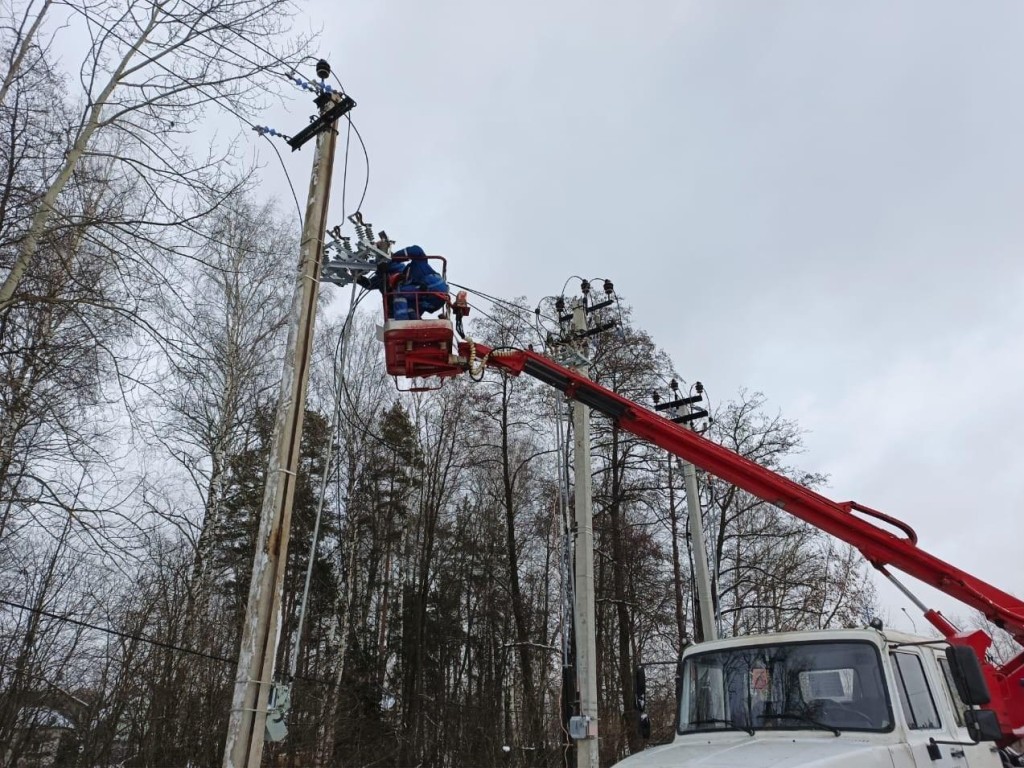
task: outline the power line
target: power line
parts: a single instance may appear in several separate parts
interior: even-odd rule
[[[303,220],[303,215],[299,201],[294,186],[287,168],[284,162],[281,154],[277,147],[269,137],[264,134],[261,135],[268,141],[276,154],[287,181],[290,190],[295,203],[300,227],[302,226]]]
[[[301,226],[303,215],[293,183],[280,151],[266,133],[266,129],[257,125],[241,115],[238,111],[224,101],[224,97],[211,87],[212,95],[206,92],[207,85],[194,85],[195,90],[205,95],[222,109],[228,112],[249,128],[255,130],[270,143],[275,152],[284,173],[296,206],[299,221]],[[172,76],[176,75],[168,67],[159,62],[154,62],[158,67]]]
[[[0,603],[10,607],[26,611],[66,623],[94,630],[106,634],[140,642],[157,647],[191,656],[199,657],[236,666],[237,660],[155,639],[147,636],[134,634],[98,625],[68,616],[51,612],[5,599],[0,598]],[[298,679],[323,685],[329,685],[328,681],[321,680],[317,678],[299,676]]]
[[[499,330],[504,330],[509,332],[515,342],[521,348],[525,348],[526,346],[518,332],[510,325],[503,323],[497,318],[486,312],[477,305],[470,303],[469,306],[480,314],[487,318],[496,325]]]
[[[364,154],[366,168],[365,173],[364,187],[356,211],[361,211],[364,202],[368,191],[370,166],[368,152],[364,140],[353,122],[350,113],[346,117],[348,124],[344,165],[342,199],[342,217],[344,221],[347,178],[350,138],[352,132],[355,132]],[[336,72],[332,70],[331,75],[337,83],[342,93],[346,93],[345,87]]]
[[[177,652],[230,664],[236,664],[235,660],[198,650],[176,645],[141,635],[134,634],[94,624],[78,619],[0,598],[0,603],[15,608],[27,611],[63,622],[95,630],[107,634],[127,639],[134,640]]]
[[[367,194],[370,177],[370,162],[368,152],[364,141],[358,129],[349,116],[348,121],[360,144],[363,151],[366,168],[366,173],[363,191],[358,205],[356,209],[357,211],[361,210]]]
[[[234,28],[229,27],[228,31],[236,37],[267,56],[275,64],[285,68],[294,75],[295,67],[279,55],[274,53],[266,47]],[[285,73],[274,71],[269,65],[260,63],[244,55],[237,48],[229,48],[229,53],[260,71],[266,72],[294,84],[293,76]],[[194,11],[206,15],[206,11],[188,0],[182,0],[183,3]],[[298,63],[302,63],[310,61],[316,61],[316,57],[312,55],[305,55]],[[339,77],[335,76],[343,94],[345,89]]]
[[[536,313],[527,307],[515,303],[486,293],[451,281],[449,284],[462,289],[479,296],[494,303],[504,305],[521,313],[531,316]]]
[[[347,180],[352,126],[351,121],[349,119],[345,147],[342,187],[342,207],[341,216],[342,222],[346,221],[347,195]]]

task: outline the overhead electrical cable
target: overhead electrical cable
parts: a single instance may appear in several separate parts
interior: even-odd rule
[[[102,626],[89,622],[6,599],[0,597],[0,604],[26,611],[65,623],[97,631],[109,635],[140,642],[167,650],[229,664],[236,665],[237,658],[229,658],[145,636]],[[327,681],[309,677],[298,677],[304,681],[327,685]]]
[[[341,394],[338,384],[339,370],[342,377],[348,345],[348,338],[356,308],[367,292],[363,292],[356,297],[356,283],[353,283],[349,310],[340,332],[333,365],[335,382],[335,396],[332,411],[332,419],[329,432],[330,436],[324,455],[323,471],[320,480],[320,488],[302,596],[297,624],[293,633],[293,639],[288,671],[288,679],[295,679],[298,666],[300,648],[307,609],[322,517],[332,464],[335,443],[340,437],[339,432],[341,412]]]

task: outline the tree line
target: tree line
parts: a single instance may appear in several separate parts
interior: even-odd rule
[[[250,115],[272,83],[299,63],[309,41],[288,38],[293,5],[279,0],[122,0],[58,3],[36,0],[5,7],[0,52],[7,69],[0,87],[0,593],[0,749],[4,765],[121,766],[220,765],[271,437],[299,229],[293,218],[259,195],[259,177],[232,148],[202,143],[203,118],[220,110]],[[562,715],[572,708],[572,442],[566,401],[532,380],[494,374],[414,395],[399,393],[385,373],[373,312],[359,311],[346,320],[321,317],[297,486],[277,669],[291,691],[287,738],[266,747],[267,765],[561,766],[572,757]],[[683,474],[676,460],[596,417],[592,439],[601,759],[605,765],[672,734],[672,667],[651,675],[649,740],[637,730],[633,669],[644,661],[673,661],[696,632]],[[752,497],[701,472],[699,485],[721,629],[727,635],[863,623],[874,597],[857,554]],[[826,478],[796,469],[802,432],[756,393],[742,392],[715,407],[706,435],[745,456],[813,487]],[[624,308],[619,329],[594,340],[592,378],[642,404],[678,372]],[[520,345],[534,322],[511,304],[495,304],[470,332],[497,345]],[[83,51],[72,77],[53,51],[63,23],[84,31]],[[298,621],[310,559],[312,576],[301,633]]]

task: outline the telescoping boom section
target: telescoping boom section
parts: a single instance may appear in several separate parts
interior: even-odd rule
[[[388,364],[392,375],[451,376],[457,370],[479,373],[486,366],[517,375],[525,373],[609,418],[620,428],[683,459],[857,548],[874,567],[884,571],[889,566],[920,580],[982,612],[994,624],[1006,630],[1024,646],[1024,602],[918,548],[916,534],[908,525],[877,511],[853,502],[836,502],[711,441],[606,388],[534,351],[514,349],[493,349],[464,340],[458,344],[458,354],[437,360],[436,373],[421,360],[414,372]],[[989,706],[997,715],[1006,742],[1024,737],[1024,652],[1001,666],[986,660],[991,638],[982,630],[960,632],[936,610],[925,610],[925,617],[951,644],[972,647],[981,661],[992,699]],[[893,533],[867,518],[882,522],[901,533]]]

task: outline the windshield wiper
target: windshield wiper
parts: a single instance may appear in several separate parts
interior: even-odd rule
[[[749,736],[753,736],[756,734],[752,726],[744,726],[730,719],[710,718],[705,719],[689,721],[689,725],[695,725],[710,724],[714,723],[718,724],[722,724],[745,731]]]
[[[831,731],[837,737],[841,736],[841,731],[837,728],[802,714],[794,712],[785,712],[785,713],[770,715],[760,715],[761,719],[791,719],[796,720],[810,724],[820,729]]]

